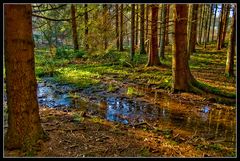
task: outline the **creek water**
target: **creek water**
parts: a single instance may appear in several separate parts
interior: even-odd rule
[[[77,88],[72,86],[67,85],[63,85],[52,83],[48,81],[43,82],[38,84],[38,100],[40,105],[46,106],[52,108],[65,108],[69,109],[74,108],[85,109],[93,114],[101,114],[106,120],[132,125],[147,121],[152,123],[156,126],[163,126],[171,128],[175,128],[191,132],[197,132],[198,134],[211,139],[221,140],[222,139],[229,142],[236,142],[236,118],[232,118],[231,112],[227,111],[219,110],[212,110],[210,105],[205,105],[200,108],[196,113],[186,113],[166,107],[171,105],[171,100],[167,99],[162,99],[162,104],[166,104],[167,106],[163,107],[157,104],[145,101],[121,96],[115,95],[106,95],[101,98],[97,97],[93,99],[95,101],[87,101],[83,99],[82,95],[82,91],[77,90]]]

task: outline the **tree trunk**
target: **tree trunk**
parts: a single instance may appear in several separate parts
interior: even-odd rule
[[[77,29],[76,21],[75,14],[76,10],[75,12],[75,7],[73,3],[71,6],[71,12],[72,22],[72,26],[73,40],[74,48],[75,52],[77,50],[79,50],[78,42]]]
[[[138,21],[139,17],[138,19],[138,4],[134,5],[136,6],[135,13],[136,22],[135,29],[135,44],[138,45],[138,23],[139,25]]]
[[[191,50],[192,48],[193,43],[192,45],[192,43],[193,39],[192,41],[193,37],[192,35],[193,33],[192,34],[193,28],[192,29],[193,20],[193,4],[189,4],[188,7],[188,17],[187,32],[187,49],[188,59],[190,59],[190,55],[192,54],[192,50]]]
[[[199,10],[200,10],[198,14],[198,41],[197,41],[199,45],[201,42],[200,40],[201,30],[202,16],[202,6],[203,5],[199,4]]]
[[[84,16],[85,30],[85,49],[88,50],[89,49],[88,40],[88,14],[87,7],[88,9],[88,4],[85,4],[84,7],[85,10],[84,13],[85,11]]]
[[[215,4],[216,6],[214,14],[214,18],[212,30],[212,41],[214,41],[214,33],[215,29],[216,15],[218,7],[218,4]]]
[[[162,6],[162,19],[161,32],[160,47],[160,58],[165,59],[164,53],[165,47],[165,42],[166,26],[166,18],[167,6],[168,5],[164,4]]]
[[[108,9],[107,4],[103,4],[103,25],[102,23],[103,27],[103,39],[104,45],[103,43],[104,47],[104,50],[106,50],[108,46],[107,33],[107,25],[108,13]]]
[[[37,142],[40,139],[44,136],[44,132],[41,126],[40,120],[38,103],[37,96],[37,82],[35,76],[35,67],[34,54],[32,34],[32,9],[30,4],[25,5],[9,4],[4,4],[4,32],[5,36],[4,37],[5,58],[6,80],[7,103],[8,109],[8,128],[7,132],[5,136],[5,147],[8,149],[20,149],[30,151]]]
[[[227,55],[227,59],[226,63],[225,74],[227,74],[229,76],[234,76],[234,58],[235,54],[236,40],[236,6],[234,6],[233,11],[232,21],[230,34],[229,39],[229,45]]]
[[[204,28],[204,23],[205,17],[204,19],[205,11],[205,6],[203,3],[202,8],[201,21],[200,36],[199,34],[200,38],[200,42],[199,42],[201,45],[202,41],[202,37],[204,36],[202,36]]]
[[[145,40],[148,40],[148,36],[149,24],[149,6],[150,5],[146,4],[146,33]]]
[[[198,14],[198,4],[193,4],[192,23],[192,42],[191,49],[191,53],[194,52],[195,52],[195,47],[197,39],[197,28]]]
[[[211,23],[213,10],[214,5],[212,4],[211,4],[209,18],[209,23],[208,30],[207,34],[208,32],[207,38],[207,42],[209,42],[210,32]]]
[[[121,51],[125,50],[123,48],[123,4],[121,4],[120,7],[120,34],[119,45],[120,51]]]
[[[223,22],[223,29],[221,39],[221,48],[225,47],[224,46],[225,38],[227,30],[229,16],[230,10],[230,4],[226,4],[224,17]]]
[[[206,14],[205,19],[204,32],[204,47],[206,50],[207,39],[208,25],[209,16],[207,15],[211,14],[209,12],[208,5],[205,5],[205,9],[206,13],[204,14]]]
[[[146,54],[144,43],[144,6],[146,5],[142,4],[140,6],[140,54]]]
[[[117,50],[119,50],[119,24],[118,26],[119,23],[118,16],[119,18],[118,13],[118,4],[115,5],[116,9],[116,39],[117,41],[116,42]]]
[[[131,7],[131,45],[130,56],[130,60],[133,61],[133,57],[134,57],[135,50],[134,46],[135,46],[134,40],[135,36],[135,30],[134,32],[135,26],[135,4],[132,4]]]
[[[169,45],[169,32],[168,34],[169,30],[169,16],[170,8],[170,4],[167,4],[167,9],[166,22],[166,29],[165,42],[165,46]]]
[[[194,79],[190,71],[188,62],[187,47],[187,27],[188,9],[188,5],[186,4],[174,4],[173,16],[174,24],[174,28],[173,43],[172,50],[173,54],[172,61],[172,65],[173,85],[173,90],[176,91],[186,91],[190,90],[192,81],[194,81]]]
[[[224,8],[224,4],[222,4],[221,13],[219,23],[218,29],[217,42],[217,50],[220,50],[221,48],[221,36],[223,25],[223,16]]]
[[[147,66],[157,66],[161,65],[158,54],[158,50],[156,49],[158,49],[157,34],[157,29],[158,13],[158,5],[154,4],[155,5],[151,5],[152,11],[151,28],[151,40],[150,45],[151,43],[150,49],[150,53],[149,53]]]

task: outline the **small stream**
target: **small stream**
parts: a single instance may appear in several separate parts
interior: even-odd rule
[[[62,85],[55,83],[51,83],[51,81],[46,80],[38,84],[38,100],[40,105],[45,106],[52,108],[58,108],[60,109],[65,108],[69,109],[74,108],[85,109],[93,114],[100,114],[106,119],[110,121],[115,121],[120,123],[133,125],[139,123],[146,121],[154,123],[157,126],[163,126],[180,129],[192,132],[196,131],[205,137],[216,139],[225,139],[226,141],[235,142],[236,140],[236,127],[234,119],[230,118],[228,113],[224,112],[221,110],[210,110],[211,108],[207,105],[203,106],[199,112],[197,116],[193,114],[187,114],[179,112],[176,110],[171,110],[170,108],[164,107],[144,101],[129,98],[121,96],[111,95],[106,95],[102,96],[101,100],[98,98],[94,98],[92,102],[85,102],[82,95],[82,91],[76,90],[78,89],[74,87],[69,85]],[[170,100],[162,100],[169,104],[170,103],[166,101],[172,101]]]

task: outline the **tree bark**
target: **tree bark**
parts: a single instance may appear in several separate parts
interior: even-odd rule
[[[209,42],[210,34],[210,30],[211,24],[212,20],[211,22],[212,18],[213,9],[214,5],[212,3],[210,7],[209,21],[208,31],[207,34],[208,32],[207,38],[207,42]]]
[[[217,50],[220,50],[221,48],[221,34],[222,36],[221,32],[222,34],[223,24],[223,18],[224,12],[223,14],[224,10],[224,4],[222,4],[221,13],[219,23],[218,29],[217,42]]]
[[[205,6],[203,3],[202,8],[201,21],[200,36],[199,34],[200,37],[200,41],[199,42],[201,45],[202,41],[202,36],[203,38],[202,34],[204,29],[204,23],[205,17],[204,19],[205,11]]]
[[[162,6],[162,19],[161,32],[160,47],[160,58],[165,59],[164,51],[165,49],[165,43],[166,27],[166,18],[167,6],[168,5],[164,4]]]
[[[120,34],[119,45],[120,51],[121,51],[125,50],[123,48],[123,4],[121,4],[120,7]]]
[[[157,66],[161,65],[158,54],[158,50],[156,49],[158,49],[157,34],[157,29],[158,13],[158,5],[154,4],[155,5],[151,5],[152,12],[151,27],[151,32],[150,53],[149,53],[147,66]]]
[[[198,19],[198,41],[197,41],[199,45],[201,42],[200,40],[201,30],[202,16],[202,6],[203,5],[199,4],[199,8]]]
[[[198,6],[200,5],[196,4],[193,4],[192,23],[192,42],[191,49],[191,53],[194,52],[195,52],[195,48],[197,39],[197,29],[198,13]]]
[[[138,19],[138,11],[139,13],[138,8],[138,4],[135,4],[136,7],[135,12],[136,25],[135,26],[135,44],[138,45],[138,25],[139,27],[138,23],[139,25],[138,21],[139,17]]]
[[[236,53],[235,54],[236,40],[236,6],[234,6],[234,7],[231,25],[231,29],[229,39],[229,45],[227,55],[227,59],[226,63],[225,74],[227,74],[229,76],[234,76],[234,57]]]
[[[108,46],[107,33],[107,25],[108,13],[108,9],[107,4],[103,4],[103,25],[102,23],[103,27],[103,39],[104,45],[103,43],[104,47],[104,50],[106,50]]]
[[[204,28],[204,47],[206,50],[207,39],[208,25],[209,16],[209,12],[208,5],[205,5],[205,9],[206,13],[204,14],[206,14],[205,18],[205,22],[203,23],[205,23]]]
[[[146,4],[146,33],[145,40],[148,40],[148,36],[149,24],[149,6],[150,5]]]
[[[131,45],[130,56],[130,60],[133,61],[133,57],[134,57],[135,50],[134,46],[135,46],[134,40],[135,36],[135,30],[134,32],[135,26],[135,4],[132,4],[131,7]]]
[[[170,8],[170,4],[167,4],[167,9],[166,22],[166,29],[165,42],[165,46],[169,45],[169,18]]]
[[[119,24],[118,26],[119,22],[119,18],[117,17],[119,17],[118,10],[118,4],[115,5],[116,11],[116,39],[117,41],[116,42],[117,50],[119,50]]]
[[[230,10],[230,4],[226,4],[224,17],[223,20],[223,29],[221,39],[221,48],[226,47],[224,45],[226,33],[227,31],[228,22]]]
[[[10,150],[15,149],[20,149],[30,151],[37,142],[40,139],[44,136],[44,132],[41,126],[40,121],[39,110],[37,96],[37,82],[35,76],[35,67],[34,54],[32,34],[32,9],[30,4],[23,5],[13,4],[5,4],[4,7],[4,43],[5,53],[6,85],[7,98],[8,114],[8,128],[7,132],[5,136],[5,147]]]
[[[172,61],[172,66],[173,86],[173,90],[176,91],[186,91],[190,90],[192,81],[194,81],[194,79],[190,71],[189,64],[188,65],[187,45],[187,24],[188,12],[188,8],[187,4],[174,4],[173,16],[174,24],[173,44],[172,49],[173,54]]]
[[[85,4],[84,7],[85,10],[84,13],[85,11],[84,16],[85,30],[85,49],[88,50],[89,49],[88,40],[88,13],[87,8],[88,10],[88,4]]]
[[[145,8],[143,7],[146,5],[142,4],[140,6],[140,54],[146,54],[144,42],[144,12]]]
[[[74,49],[75,51],[79,50],[78,42],[77,29],[76,21],[75,14],[76,10],[75,12],[75,7],[73,3],[71,6],[71,10],[72,24],[72,29],[73,39]]]
[[[212,41],[214,41],[214,35],[215,29],[216,15],[218,7],[218,4],[214,4],[216,5],[214,14],[214,18],[212,30]]]

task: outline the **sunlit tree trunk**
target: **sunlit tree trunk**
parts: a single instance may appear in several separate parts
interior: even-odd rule
[[[223,29],[221,39],[221,48],[225,47],[224,46],[225,38],[227,30],[229,16],[230,10],[230,4],[226,4],[224,15],[223,22]]]
[[[75,16],[75,12],[76,12],[74,4],[71,5],[71,10],[72,24],[72,28],[73,40],[74,48],[75,52],[77,50],[79,50],[78,42],[77,29],[76,20]]]
[[[217,42],[217,50],[220,50],[221,48],[221,37],[223,29],[223,18],[224,12],[223,14],[224,10],[224,4],[222,4],[221,13],[222,14],[218,17],[220,17],[218,29]]]
[[[158,5],[154,4],[155,5],[151,5],[152,12],[151,25],[151,36],[150,49],[150,53],[149,53],[147,66],[157,66],[161,65],[158,54],[158,50],[156,49],[158,49],[157,34],[157,29],[158,13]]]
[[[214,5],[212,4],[211,4],[210,8],[209,21],[208,30],[207,34],[208,32],[207,38],[207,42],[209,42],[210,32],[211,23],[212,21],[211,22],[212,18],[213,9]]]
[[[193,43],[192,44],[193,39],[192,41],[193,38],[192,33],[193,35],[193,30],[192,26],[193,22],[192,19],[193,21],[193,4],[189,4],[188,7],[188,17],[187,32],[187,49],[188,59],[190,59],[190,56],[192,52],[192,49],[191,51]]]
[[[234,60],[236,44],[236,4],[235,4],[232,18],[230,35],[229,38],[229,45],[227,54],[227,58],[225,72],[228,76],[234,76]]]
[[[119,20],[118,16],[119,18],[118,9],[118,4],[115,5],[116,11],[116,42],[117,50],[119,50],[119,24],[118,26],[119,22]]]
[[[199,45],[201,42],[200,37],[201,33],[201,29],[202,17],[202,4],[199,4],[199,8],[198,19],[198,41],[197,41]]]
[[[120,7],[120,34],[119,43],[119,47],[120,51],[121,51],[125,50],[123,48],[123,4],[121,4]]]
[[[88,50],[89,49],[88,40],[88,13],[87,8],[88,10],[88,5],[86,4],[85,3],[84,8],[85,9],[84,12],[85,12],[84,15],[85,30],[85,49]]]
[[[144,29],[144,12],[145,8],[143,7],[146,5],[142,4],[140,6],[140,54],[146,54],[144,43],[144,32],[145,34]]]
[[[135,36],[135,30],[134,32],[135,26],[135,4],[132,4],[131,7],[131,42],[130,57],[131,61],[133,61],[133,57],[134,57],[135,50],[134,46],[135,46],[134,40]]]
[[[37,96],[37,82],[35,76],[35,66],[33,45],[32,30],[32,9],[30,4],[23,5],[15,4],[4,4],[4,47],[5,51],[4,53],[5,57],[6,81],[7,102],[8,112],[8,127],[7,132],[5,136],[5,147],[8,149],[20,149],[30,151],[37,142],[40,139],[44,136],[44,132],[41,126],[40,121],[39,110]]]
[[[195,48],[197,39],[197,29],[198,13],[198,6],[200,5],[196,4],[193,4],[192,23],[192,40],[191,44],[192,42],[191,49],[191,53],[194,52],[195,52]]]
[[[215,28],[216,16],[218,5],[219,4],[215,4],[214,18],[212,30],[212,41],[214,41],[214,36]]]
[[[173,54],[172,61],[172,66],[173,86],[173,90],[176,91],[186,91],[190,90],[192,81],[194,81],[194,79],[190,71],[189,64],[188,65],[187,45],[187,27],[188,9],[188,5],[186,4],[174,4],[173,13],[174,28],[173,41],[172,50]]]
[[[165,42],[166,26],[166,18],[167,6],[168,5],[164,4],[162,6],[162,19],[161,32],[160,47],[160,58],[165,59],[164,51],[165,49]]]

